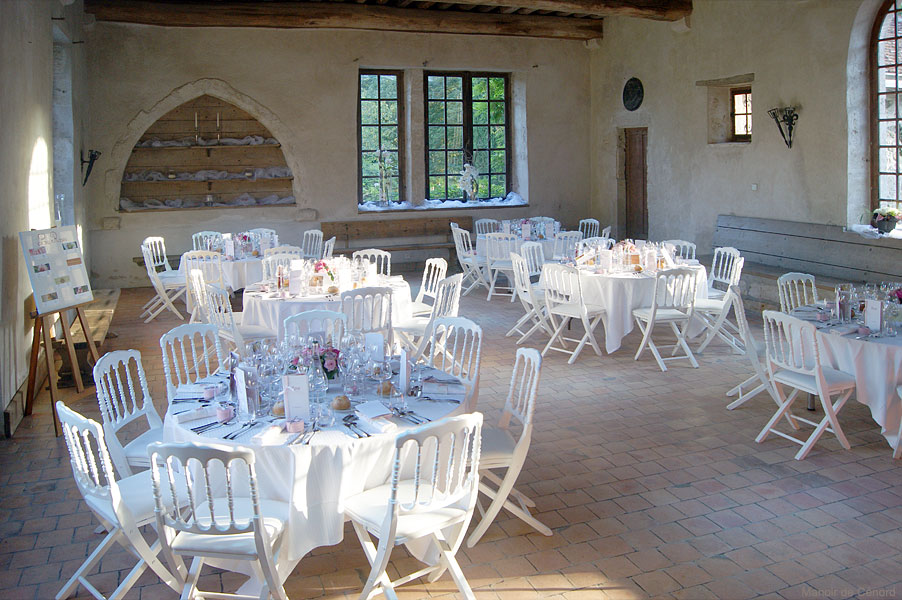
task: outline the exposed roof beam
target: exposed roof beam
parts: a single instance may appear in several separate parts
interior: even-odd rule
[[[618,16],[639,17],[657,20],[675,21],[690,15],[692,11],[692,0],[453,0],[455,4],[492,6],[510,8],[516,7],[525,9],[582,14],[605,17],[610,16]]]
[[[162,3],[143,0],[85,0],[85,12],[94,14],[97,20],[177,27],[254,27],[277,28],[319,28],[381,30],[426,33],[478,34],[584,40],[602,38],[603,24],[601,20],[581,20],[546,16],[542,17],[451,11],[435,11],[340,3],[246,2],[223,1],[211,4],[189,2],[181,3]]]

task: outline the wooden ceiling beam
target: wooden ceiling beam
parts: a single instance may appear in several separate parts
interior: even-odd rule
[[[235,27],[348,29],[432,33],[474,34],[584,40],[602,38],[603,21],[544,16],[538,17],[508,14],[428,10],[342,3],[247,2],[223,0],[212,5],[200,2],[167,3],[144,0],[85,0],[85,12],[93,14],[98,21],[120,22],[173,27]]]
[[[621,16],[647,18],[655,20],[676,21],[690,15],[692,11],[692,0],[453,0],[455,4],[492,6],[508,8],[516,7],[536,11],[544,10],[554,12],[572,13],[604,17],[611,16]]]

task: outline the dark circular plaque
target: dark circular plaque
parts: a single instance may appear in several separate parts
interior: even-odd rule
[[[623,89],[622,99],[624,107],[630,111],[634,111],[640,107],[644,97],[644,91],[642,83],[638,78],[633,77],[627,81]]]

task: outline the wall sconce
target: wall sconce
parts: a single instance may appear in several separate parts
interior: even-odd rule
[[[783,139],[789,149],[792,147],[793,132],[798,116],[796,107],[789,106],[787,107],[777,107],[767,111],[776,123]]]
[[[87,167],[83,182],[83,186],[85,185],[92,171],[95,162],[101,154],[101,152],[96,150],[92,150],[88,150],[89,157],[86,161],[84,157],[84,151],[80,151],[81,166],[82,170],[85,171],[85,166],[87,163]]]

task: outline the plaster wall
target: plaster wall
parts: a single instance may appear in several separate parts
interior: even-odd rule
[[[109,286],[147,285],[146,273],[132,262],[144,236],[165,235],[169,255],[190,249],[190,234],[199,230],[241,231],[250,227],[273,227],[286,243],[299,243],[303,231],[323,221],[392,217],[357,214],[357,92],[359,68],[405,69],[407,110],[414,127],[408,127],[407,197],[414,202],[423,198],[425,185],[422,131],[422,69],[511,72],[515,92],[514,119],[526,123],[529,136],[519,138],[516,150],[524,165],[518,171],[514,189],[528,199],[530,207],[467,211],[475,217],[500,218],[543,214],[554,215],[573,225],[587,213],[590,193],[589,130],[590,87],[587,76],[590,56],[582,42],[494,37],[313,30],[174,28],[98,23],[88,38],[92,114],[90,144],[104,153],[88,186],[94,284]],[[294,188],[298,206],[143,213],[118,213],[119,184],[129,152],[145,129],[168,110],[202,93],[212,93],[249,111],[274,133],[295,176]],[[436,211],[429,215],[461,214],[456,211]],[[396,216],[425,216],[421,211]]]
[[[46,203],[46,214],[33,214],[45,223],[51,223],[53,157],[52,120],[53,46],[52,23],[56,22],[71,40],[80,35],[82,9],[81,1],[65,7],[55,0],[5,0],[0,3],[0,38],[2,45],[0,56],[0,103],[3,125],[0,129],[0,241],[0,381],[0,409],[4,408],[27,376],[32,322],[28,316],[34,308],[31,289],[17,233],[35,226],[29,219],[29,200]],[[73,79],[80,77],[81,59],[80,50],[73,52]],[[47,153],[34,151],[43,142]],[[81,200],[79,193],[75,198],[76,208]]]
[[[593,216],[610,223],[623,222],[617,203],[622,164],[618,159],[618,130],[628,127],[648,127],[648,200],[650,239],[682,238],[697,241],[700,252],[708,253],[718,213],[847,225],[847,142],[846,75],[850,33],[860,4],[858,0],[819,0],[797,1],[745,0],[741,2],[695,0],[688,30],[680,25],[625,18],[606,19],[605,38],[591,51]],[[694,82],[729,77],[753,72],[753,140],[746,144],[709,144],[707,136],[707,89]],[[791,150],[786,147],[767,109],[788,105],[799,106],[800,116]],[[626,112],[621,103],[622,86],[633,75],[643,81],[646,100],[636,112]]]

